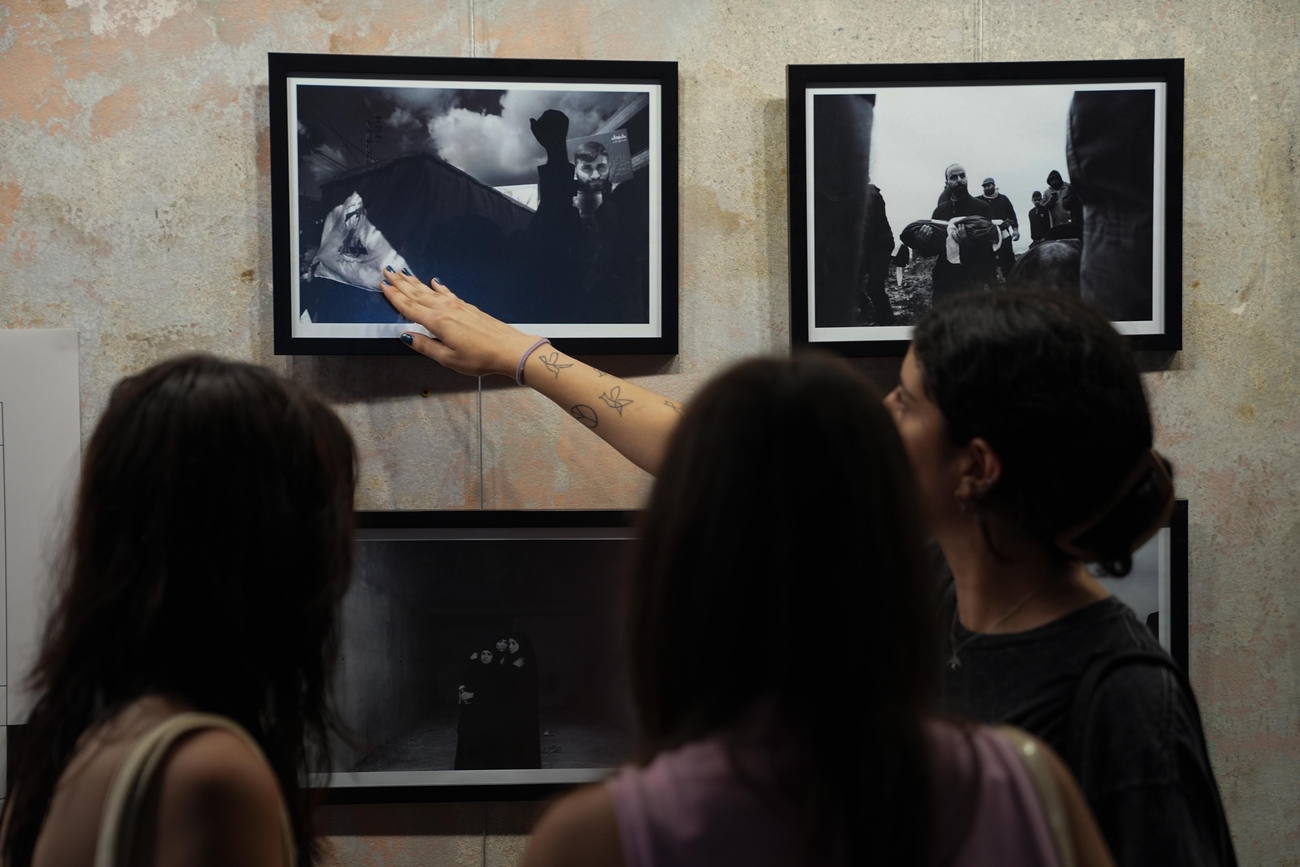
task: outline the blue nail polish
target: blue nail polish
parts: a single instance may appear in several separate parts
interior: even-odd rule
[[[439,283],[441,286],[442,282],[439,277],[436,277],[432,278],[434,282]]]
[[[392,287],[392,284],[390,282],[385,279],[381,281],[383,285]]]
[[[401,269],[402,273],[407,276],[413,276],[412,272],[406,268],[405,267]]]
[[[409,346],[413,346],[413,335],[409,333],[404,333],[399,337],[405,344]]]
[[[394,268],[390,265],[386,265],[385,270],[392,273],[396,273]]]

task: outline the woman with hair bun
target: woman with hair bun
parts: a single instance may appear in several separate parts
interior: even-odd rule
[[[886,399],[916,472],[925,521],[951,572],[941,596],[939,698],[942,709],[977,721],[1018,725],[1042,738],[1070,763],[1119,865],[1236,863],[1195,703],[1186,683],[1148,628],[1093,578],[1084,564],[1096,563],[1114,577],[1129,574],[1132,554],[1167,522],[1175,497],[1169,465],[1154,449],[1150,414],[1134,356],[1109,322],[1091,306],[1061,293],[1018,291],[958,297],[935,307],[918,324],[896,388]]]

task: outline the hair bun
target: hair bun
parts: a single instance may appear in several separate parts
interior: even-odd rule
[[[1125,561],[1165,525],[1173,511],[1175,496],[1171,467],[1168,461],[1153,449],[1148,449],[1139,458],[1136,465],[1107,504],[1083,522],[1059,534],[1055,540],[1056,546],[1072,557],[1088,562]]]

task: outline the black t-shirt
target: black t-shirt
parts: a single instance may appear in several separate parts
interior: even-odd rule
[[[1155,664],[1135,664],[1122,667],[1104,680],[1094,694],[1083,767],[1071,767],[1119,867],[1154,865],[1223,865],[1222,846],[1228,832],[1210,772],[1201,757],[1203,738],[1192,703],[1173,673]],[[1128,649],[1163,652],[1157,640],[1125,604],[1111,596],[1034,630],[1004,635],[975,635],[954,621],[956,598],[950,578],[940,604],[942,649],[939,677],[939,701],[942,711],[989,724],[1010,723],[1037,735],[1065,758],[1068,718],[1081,679],[1092,662]],[[949,662],[955,642],[960,665],[954,671]]]

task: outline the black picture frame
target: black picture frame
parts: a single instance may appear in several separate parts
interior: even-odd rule
[[[986,155],[969,162],[975,177],[1014,172],[1013,203],[1024,239],[1031,191],[1020,179],[1032,161],[1014,152],[1018,126],[1053,128],[1062,96],[1101,91],[1080,105],[1075,140],[1094,142],[1134,126],[1100,114],[1125,111],[1147,118],[1146,102],[1120,102],[1150,92],[1152,133],[1150,213],[1137,219],[1150,220],[1151,249],[1129,260],[1152,263],[1149,279],[1142,269],[1111,266],[1133,276],[1132,285],[1098,306],[1141,311],[1111,316],[1135,350],[1174,351],[1182,348],[1182,203],[1184,64],[1182,59],[921,64],[789,65],[787,78],[791,344],[794,349],[816,348],[852,357],[904,356],[915,317],[929,306],[925,265],[913,259],[899,284],[893,263],[883,253],[883,224],[877,215],[887,213],[893,238],[912,221],[927,221],[945,184],[947,165],[967,159],[962,152]],[[1082,212],[1082,225],[1121,189],[1145,210],[1145,182],[1120,185],[1117,161],[1089,161],[1092,203],[1072,198],[1070,206]],[[943,116],[924,110],[929,106],[952,106],[952,116],[966,117],[973,108],[989,116],[987,129],[1005,127],[1005,139],[994,140],[980,119],[967,139],[962,128],[944,129]],[[1026,150],[1068,175],[1065,145],[1070,131],[1062,128],[1058,155],[1055,135],[1025,138],[1040,145]],[[878,312],[872,282],[888,297],[885,280],[894,280],[897,300],[888,296],[889,312]],[[871,103],[870,113],[857,104],[824,102],[819,116],[812,100],[837,95]],[[1104,246],[1081,229],[1083,256]],[[811,183],[818,148],[824,161],[820,185]],[[1100,274],[1096,263],[1105,257],[1094,254],[1084,274]],[[820,200],[828,217],[816,228],[816,202]],[[1029,88],[1017,91],[972,90],[968,88]],[[818,268],[828,289],[817,287]],[[1147,233],[1128,231],[1126,236],[1146,238]],[[1093,277],[1085,277],[1090,286],[1103,285]],[[1040,101],[1052,110],[1033,111]],[[1147,320],[1121,318],[1150,314]],[[1070,233],[1066,226],[1048,232]],[[894,326],[877,321],[893,317]],[[925,175],[912,170],[923,163]],[[1019,253],[1024,241],[1011,244]]]
[[[624,532],[630,538],[639,513],[630,510],[490,511],[362,511],[357,513],[358,532],[363,539],[367,533],[437,530],[459,533],[465,538],[491,539],[493,535],[523,530],[589,528],[597,538],[609,531]],[[329,778],[317,775],[308,782],[320,804],[336,804],[546,800],[583,782],[527,781],[465,784],[331,785]],[[1143,548],[1154,552],[1158,570],[1167,570],[1167,596],[1157,605],[1162,616],[1167,612],[1169,623],[1167,650],[1184,671],[1190,671],[1188,647],[1189,627],[1189,501],[1178,499],[1166,528]],[[29,748],[26,725],[10,725],[4,730],[10,775],[15,764],[13,758]],[[1138,573],[1122,579],[1105,579],[1116,595],[1134,597],[1126,580],[1143,581],[1140,552]],[[5,791],[11,791],[12,777],[6,776]],[[1140,618],[1147,614],[1140,606],[1134,610]]]
[[[1134,555],[1134,570],[1125,578],[1109,578],[1098,576],[1101,583],[1152,627],[1162,646],[1184,671],[1189,671],[1189,537],[1188,533],[1189,513],[1187,499],[1178,499],[1167,525]]]
[[[322,280],[313,298],[346,298],[346,304],[333,304],[325,322],[312,323],[302,292],[305,268],[315,276],[322,256],[317,255],[308,269],[302,258],[317,235],[326,235],[334,198],[349,183],[376,207],[352,209],[367,227],[384,218],[407,241],[379,244],[402,256],[398,246],[416,250],[410,264],[440,262],[462,277],[459,288],[447,274],[417,274],[445,280],[458,294],[491,313],[499,301],[502,318],[549,338],[567,353],[676,355],[678,348],[678,71],[676,62],[500,59],[272,53],[268,54],[272,216],[274,352],[292,355],[400,355],[412,351],[395,338],[405,327],[380,295],[343,292],[370,279]],[[487,168],[477,177],[430,150],[431,131],[423,149],[398,150],[416,134],[439,99],[452,94],[500,94],[552,90],[573,98],[643,94],[644,102],[625,103],[603,122],[626,121],[627,145],[609,144],[613,170],[618,172],[623,146],[629,182],[614,217],[588,219],[580,231],[563,222],[566,231],[615,237],[609,259],[587,267],[570,254],[562,261],[593,284],[570,292],[580,281],[563,280],[533,252],[577,249],[548,235],[528,235],[539,196],[515,196],[527,186],[491,185]],[[417,220],[428,201],[448,202],[443,232],[430,234]],[[573,322],[527,322],[508,315],[511,309],[544,317],[566,305]],[[311,129],[297,115],[299,90],[316,87],[305,106],[315,106]],[[500,277],[464,278],[480,268],[447,266],[447,262],[483,262],[482,272],[501,266]],[[337,252],[361,250],[378,264],[374,248],[349,234]],[[483,117],[505,117],[505,107],[473,104],[464,111]],[[510,136],[528,135],[527,118],[511,116]],[[467,132],[461,162],[482,158]],[[322,116],[337,111],[350,120],[345,131]],[[633,240],[644,230],[649,248],[644,261]],[[478,133],[498,148],[505,135],[489,138],[500,125]],[[307,159],[322,172],[306,180],[301,169]],[[579,125],[569,125],[569,136],[598,137]],[[600,291],[603,284],[633,287],[627,294]],[[314,150],[298,147],[318,132],[322,139]],[[308,185],[321,191],[319,203],[305,194]],[[631,268],[639,280],[617,280]],[[411,123],[400,136],[390,125]],[[393,113],[370,114],[377,103]],[[523,263],[510,272],[501,262]],[[340,87],[335,98],[322,87]],[[568,141],[569,159],[573,161],[574,140]],[[344,272],[320,268],[332,278]],[[626,130],[611,128],[614,141]]]
[[[513,540],[567,540],[572,543],[616,541],[630,545],[634,537],[638,512],[628,510],[458,511],[357,511],[358,541],[384,542],[433,541],[498,546]],[[616,769],[616,764],[607,768],[560,771],[503,769],[471,771],[386,771],[378,773],[339,772],[314,776],[309,783],[323,803],[399,803],[510,800],[543,800],[576,786],[596,781]],[[346,659],[349,598],[344,598],[344,655]],[[345,690],[341,690],[340,711],[347,714]],[[464,580],[474,581],[487,576],[460,576]]]

